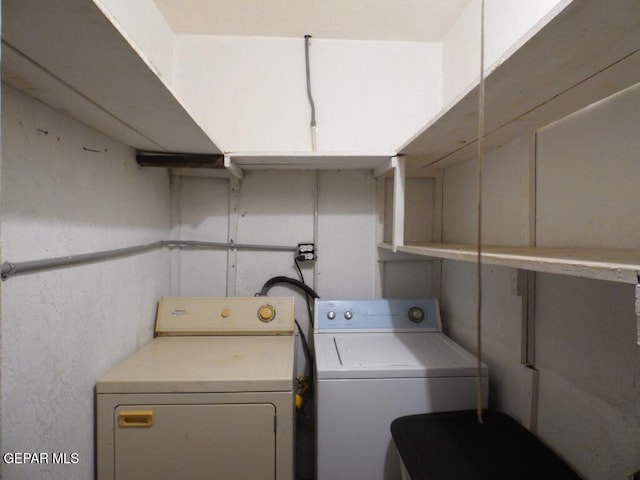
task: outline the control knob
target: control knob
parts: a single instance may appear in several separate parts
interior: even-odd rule
[[[258,310],[258,318],[263,322],[267,323],[274,319],[276,312],[274,306],[267,304],[263,304],[265,305],[260,306]]]
[[[351,320],[353,318],[353,314],[350,310],[346,310],[344,314],[344,318],[347,320]]]
[[[408,312],[408,316],[411,321],[415,323],[419,323],[423,321],[424,319],[424,312],[421,307],[414,306],[410,308]]]

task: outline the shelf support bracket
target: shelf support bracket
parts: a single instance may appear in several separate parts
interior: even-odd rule
[[[391,168],[393,171],[393,226],[391,234],[391,250],[396,253],[400,247],[404,244],[404,213],[405,173],[406,173],[404,157],[391,157]]]
[[[406,169],[404,156],[393,156],[386,162],[374,169],[373,176],[380,177],[385,175],[389,172],[393,172],[393,195],[392,218],[392,251],[397,253],[397,246],[404,246],[404,226],[405,204],[405,187]]]
[[[393,216],[392,239],[392,251],[396,252],[398,246],[404,246],[404,227],[405,205],[405,174],[406,176],[405,159],[402,157],[392,157],[391,162],[393,169]]]
[[[224,158],[224,166],[233,176],[239,180],[243,180],[244,173],[242,169],[235,163],[233,161],[231,155],[225,153]]]
[[[637,326],[637,343],[640,347],[640,272],[638,272],[638,282],[635,286],[635,310]]]

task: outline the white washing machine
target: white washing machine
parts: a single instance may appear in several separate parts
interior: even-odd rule
[[[174,298],[163,298],[159,303],[156,325],[156,338],[99,380],[96,386],[97,408],[97,479],[104,480],[247,479],[294,479],[294,383],[295,347],[293,298],[273,297],[225,298]]]
[[[438,302],[433,299],[320,300],[315,301],[314,337],[316,360],[316,424],[317,480],[388,480],[401,478],[400,461],[390,433],[390,424],[396,418],[404,415],[475,408],[477,395],[477,359],[442,333]],[[482,364],[481,373],[485,406],[488,398],[488,368]]]

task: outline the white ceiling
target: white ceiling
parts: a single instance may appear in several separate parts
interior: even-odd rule
[[[195,34],[285,37],[302,37],[307,34],[317,38],[360,40],[440,41],[448,29],[471,0],[154,0],[174,31],[180,34]]]

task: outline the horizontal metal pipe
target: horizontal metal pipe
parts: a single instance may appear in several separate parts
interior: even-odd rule
[[[168,241],[164,243],[169,247],[188,248],[222,248],[242,250],[253,250],[276,251],[297,251],[297,246],[277,246],[271,245],[251,244],[228,242],[214,242],[192,241]]]
[[[13,275],[22,274],[98,261],[105,260],[137,254],[164,247],[175,248],[217,248],[274,251],[296,251],[297,247],[251,244],[237,244],[233,242],[213,242],[166,240],[151,243],[118,249],[82,254],[21,262],[4,262],[0,267],[0,276],[4,280]]]
[[[4,262],[0,268],[0,274],[3,280],[11,275],[27,273],[61,267],[74,265],[120,257],[144,252],[163,247],[163,241],[157,241],[149,244],[97,252],[45,259],[13,263],[11,262]]]

